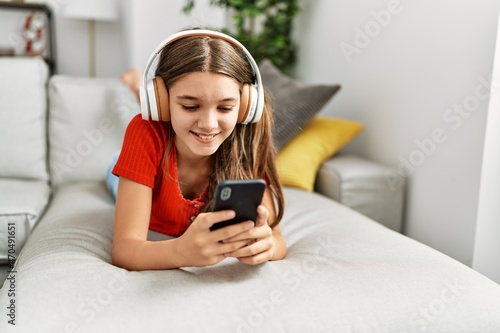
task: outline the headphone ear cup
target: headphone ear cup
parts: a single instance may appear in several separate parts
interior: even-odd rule
[[[260,109],[258,105],[262,103],[263,104],[264,95],[263,94],[259,94],[259,90],[256,85],[251,85],[251,95],[250,108],[252,108],[251,113],[251,117],[248,121],[248,122],[257,123],[261,118],[263,112],[264,106],[260,107]]]
[[[247,119],[250,109],[251,105],[252,91],[250,84],[244,84],[242,88],[242,90],[240,98],[240,104],[238,118],[237,123],[240,123],[247,124],[249,120]]]
[[[156,101],[157,111],[158,117],[160,121],[166,121],[164,122],[170,121],[169,98],[169,94],[163,79],[159,76],[156,76],[153,80]]]

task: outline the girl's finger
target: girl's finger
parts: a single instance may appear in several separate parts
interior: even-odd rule
[[[258,215],[256,223],[256,227],[257,226],[267,225],[268,223],[269,212],[267,208],[263,205],[259,205],[257,209]]]

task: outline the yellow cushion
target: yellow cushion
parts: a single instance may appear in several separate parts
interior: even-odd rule
[[[277,167],[280,178],[283,185],[297,187],[309,191],[313,191],[316,174],[322,163],[350,142],[360,133],[363,128],[362,124],[355,121],[337,118],[316,116],[312,120],[301,133],[300,133],[281,150],[276,158]]]

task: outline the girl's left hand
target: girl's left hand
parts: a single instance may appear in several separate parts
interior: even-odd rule
[[[257,207],[258,217],[254,227],[233,237],[223,240],[224,243],[246,240],[248,241],[247,245],[235,251],[225,254],[226,257],[236,257],[240,262],[251,265],[256,265],[268,261],[272,259],[276,250],[276,242],[271,228],[268,223],[269,211],[263,204]]]

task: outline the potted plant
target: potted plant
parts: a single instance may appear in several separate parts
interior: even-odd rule
[[[276,67],[285,72],[295,63],[297,47],[292,38],[293,21],[299,11],[298,0],[210,0],[210,5],[225,8],[230,14],[234,27],[230,29],[226,27],[218,28],[222,31],[238,39],[249,51],[253,55],[257,62],[265,58],[270,59]],[[184,13],[189,14],[195,6],[195,0],[186,0],[183,10]]]

